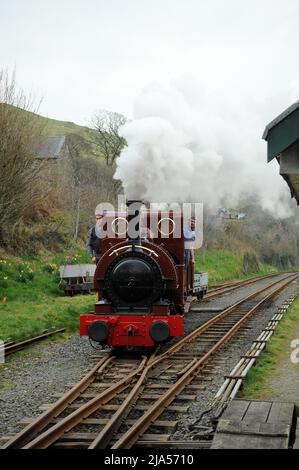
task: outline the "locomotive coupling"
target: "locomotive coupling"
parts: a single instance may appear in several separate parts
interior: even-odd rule
[[[132,325],[131,324],[128,328],[128,336],[134,336],[134,329]]]

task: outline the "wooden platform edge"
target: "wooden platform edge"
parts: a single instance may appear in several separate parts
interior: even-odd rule
[[[211,447],[213,449],[286,449],[291,446],[292,428],[294,424],[295,412],[295,403],[255,400],[240,400],[236,399],[231,401],[227,408],[219,420]],[[299,424],[297,421],[297,431],[295,445],[299,447]]]

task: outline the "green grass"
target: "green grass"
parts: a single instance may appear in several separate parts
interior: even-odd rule
[[[68,262],[78,263],[90,261],[84,251],[77,249],[71,260],[62,255],[55,256],[52,261],[44,261],[28,259],[12,260],[7,259],[0,262],[0,339],[5,340],[20,340],[35,335],[46,329],[66,327],[69,332],[78,331],[80,313],[86,313],[91,310],[95,299],[95,295],[78,295],[72,298],[66,297],[59,287],[59,265]]]
[[[250,369],[246,377],[242,391],[239,393],[238,397],[243,398],[247,398],[258,399],[267,397],[271,395],[273,391],[269,383],[269,381],[275,374],[279,365],[283,359],[286,353],[290,348],[290,343],[294,338],[294,331],[298,331],[299,315],[299,297],[297,297],[277,327],[273,336],[267,344],[265,349],[257,361],[256,365]]]
[[[216,284],[225,281],[230,280],[245,279],[261,275],[265,275],[277,271],[273,266],[261,264],[259,272],[253,272],[249,274],[244,274],[243,267],[243,256],[232,253],[234,252],[223,250],[207,250],[204,254],[199,249],[196,253],[196,271],[207,271],[209,275],[209,284]]]
[[[86,126],[82,126],[72,122],[56,120],[55,119],[51,119],[41,116],[42,119],[47,123],[47,127],[46,131],[48,135],[64,135],[72,133],[80,135],[87,139],[92,137],[96,139],[98,136],[98,132]]]

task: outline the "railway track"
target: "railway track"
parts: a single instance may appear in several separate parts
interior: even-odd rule
[[[260,281],[261,280],[278,276],[285,273],[271,273],[271,274],[263,276],[256,277],[246,280],[221,284],[220,285],[216,285],[209,287],[208,291],[209,292],[205,295],[204,300],[209,300],[216,297],[220,296],[224,294],[229,293],[242,287],[244,287],[253,284]]]
[[[4,357],[6,357],[13,353],[17,352],[26,348],[42,340],[59,333],[65,332],[65,328],[60,328],[62,329],[58,329],[51,331],[46,331],[40,335],[31,338],[18,342],[10,342],[4,343],[3,347],[1,348],[0,349],[0,356],[1,358],[4,354]]]
[[[230,373],[230,374],[225,377],[225,380],[215,396],[212,406],[226,406],[227,402],[235,398],[248,372],[265,348],[267,343],[271,338],[277,326],[296,297],[292,295],[286,300],[285,300],[278,310],[270,320],[266,326],[243,356]]]
[[[2,448],[23,448],[27,449],[48,448],[99,448],[126,449],[136,446],[164,447],[184,446],[184,442],[168,440],[176,427],[179,416],[188,411],[188,406],[205,387],[205,383],[214,367],[221,367],[221,356],[214,357],[262,306],[289,285],[299,274],[287,274],[281,279],[275,281],[232,305],[163,352],[156,350],[153,354],[141,357],[130,355],[119,357],[110,353],[104,355],[96,366],[76,385],[53,404],[45,406],[43,413],[36,418],[24,421],[25,427],[14,436],[8,437]]]

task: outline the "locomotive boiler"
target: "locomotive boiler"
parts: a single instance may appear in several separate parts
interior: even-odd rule
[[[94,278],[94,288],[99,294],[92,314],[80,315],[80,334],[88,336],[94,341],[104,345],[116,347],[151,347],[165,342],[174,337],[183,335],[184,308],[189,295],[202,296],[208,287],[201,285],[200,278],[194,272],[193,265],[185,266],[184,256],[183,216],[180,212],[140,211],[142,205],[141,201],[128,201],[126,212],[105,213],[105,227],[107,235],[102,239],[101,257],[96,267]]]

